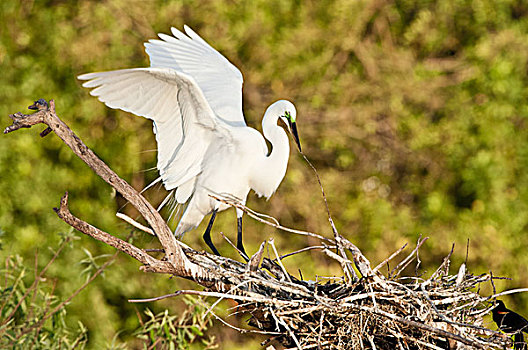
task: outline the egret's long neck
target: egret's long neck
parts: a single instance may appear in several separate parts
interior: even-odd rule
[[[284,168],[284,172],[286,171],[287,163],[289,156],[290,150],[288,137],[284,129],[277,125],[277,118],[267,118],[263,120],[263,132],[266,139],[271,143],[272,147],[271,153],[269,155],[266,160],[271,167],[275,169]]]
[[[266,113],[262,122],[263,132],[265,138],[271,143],[272,147],[271,153],[267,157],[263,157],[257,165],[255,180],[251,186],[258,194],[266,197],[270,197],[278,187],[286,172],[290,150],[288,137],[285,131],[277,125],[278,117]]]

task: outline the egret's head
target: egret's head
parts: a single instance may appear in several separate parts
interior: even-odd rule
[[[296,120],[297,112],[295,106],[290,101],[284,100],[279,100],[271,105],[268,109],[268,112],[272,112],[273,114],[278,116],[277,124],[287,130],[293,137],[300,151],[301,151],[301,147],[296,125]]]

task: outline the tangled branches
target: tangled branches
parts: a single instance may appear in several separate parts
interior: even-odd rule
[[[289,286],[289,293],[278,293],[253,280],[251,288],[241,286],[220,297],[233,299],[241,302],[234,312],[249,312],[252,316],[248,323],[261,330],[269,331],[272,337],[288,347],[303,349],[447,349],[473,348],[480,349],[503,348],[510,339],[499,333],[483,327],[483,316],[489,313],[487,298],[481,296],[477,293],[480,284],[492,281],[489,274],[474,276],[461,269],[462,275],[448,275],[448,264],[444,264],[428,279],[394,276],[390,279],[379,276],[377,280],[368,276],[352,283],[343,278],[333,279],[322,278],[317,281],[297,281]],[[260,296],[253,301],[244,297],[249,294]]]

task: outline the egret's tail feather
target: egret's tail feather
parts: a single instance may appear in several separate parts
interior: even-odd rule
[[[143,193],[144,192],[161,181],[162,180],[161,176],[159,177],[158,177],[149,184],[142,190],[141,191],[140,193]]]
[[[176,190],[171,190],[158,206],[156,210],[159,212],[166,207],[168,212],[168,216],[162,215],[167,218],[166,221],[169,226],[171,226],[171,220],[175,220],[181,216],[182,204],[177,202],[176,195]],[[175,234],[179,239],[185,231],[179,234],[176,234],[177,228]]]
[[[169,214],[166,221],[169,226],[173,226],[171,225],[172,221],[177,221],[181,219],[182,213],[182,208],[186,208],[186,204],[185,206],[178,202],[176,198],[175,192],[174,190],[165,198],[164,202],[160,205],[159,209],[164,206],[166,206]],[[179,223],[174,233],[179,240],[185,231],[178,233],[178,228],[181,223]]]
[[[169,216],[167,220],[167,222],[169,222],[174,218],[180,215],[181,205],[177,202],[175,198],[173,197],[170,202],[168,206],[169,208]]]
[[[180,222],[177,227],[175,231],[174,230],[174,235],[175,235],[177,239],[181,239],[186,232],[196,227],[196,225]]]
[[[163,200],[160,204],[157,209],[158,212],[160,212],[163,207],[168,203],[172,201],[173,199],[174,201],[174,191],[170,191],[169,193]]]

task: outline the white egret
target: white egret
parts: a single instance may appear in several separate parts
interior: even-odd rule
[[[175,28],[171,29],[173,36],[158,34],[161,40],[151,40],[144,44],[150,59],[150,68],[136,68],[84,74],[79,76],[79,80],[89,80],[82,85],[88,88],[95,88],[90,93],[111,108],[120,109],[152,120],[158,146],[157,167],[165,188],[173,194],[178,204],[187,204],[174,233],[179,239],[186,232],[198,226],[205,216],[212,213],[210,221],[203,237],[207,244],[215,254],[220,255],[210,239],[210,231],[217,212],[226,209],[230,206],[213,199],[210,195],[235,197],[244,204],[250,190],[268,198],[275,192],[285,175],[290,151],[286,130],[292,134],[300,150],[300,144],[296,126],[296,108],[290,101],[279,100],[268,107],[262,121],[263,136],[256,130],[246,125],[242,109],[242,91],[243,77],[238,69],[190,28],[184,25],[185,34]],[[242,210],[237,209],[237,247],[245,254],[242,239]],[[273,149],[269,152],[264,137],[271,143]]]

